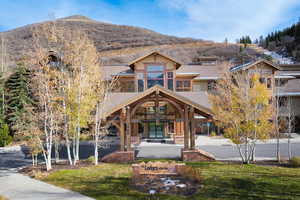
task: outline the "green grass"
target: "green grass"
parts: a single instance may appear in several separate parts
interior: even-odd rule
[[[196,195],[189,197],[185,197],[169,195],[162,195],[153,199],[166,199],[170,200],[189,199],[229,200],[240,199],[266,200],[271,199],[276,199],[280,200],[291,199],[295,200],[300,199],[300,169],[294,168],[275,167],[265,166],[249,165],[229,164],[218,162],[203,162],[199,163],[187,163],[200,170],[204,178],[203,183],[204,187]],[[102,164],[96,167],[90,167],[73,170],[62,170],[54,172],[41,180],[43,180],[52,184],[73,190],[88,196],[101,200],[116,199],[120,200],[124,199],[128,200],[139,199],[151,199],[148,195],[136,191],[130,188],[129,184],[131,173],[131,169],[130,165],[122,164]]]

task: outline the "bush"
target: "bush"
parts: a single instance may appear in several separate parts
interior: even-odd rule
[[[210,135],[212,137],[213,137],[217,136],[216,132],[214,131],[212,131]]]
[[[290,165],[293,167],[300,167],[300,157],[293,157],[290,161]]]
[[[95,157],[93,156],[89,156],[91,157],[88,157],[87,161],[92,164],[96,163],[95,162]]]
[[[11,143],[12,142],[12,138],[9,134],[9,132],[8,125],[6,124],[4,124],[2,128],[0,130],[0,147],[3,147]]]
[[[201,182],[203,178],[202,178],[200,170],[190,166],[183,166],[178,169],[178,174],[183,177],[189,180],[197,183]]]
[[[0,200],[8,200],[8,199],[0,195]]]

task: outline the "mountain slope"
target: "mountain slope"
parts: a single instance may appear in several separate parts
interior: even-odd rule
[[[56,20],[56,26],[62,26],[65,30],[74,29],[78,29],[87,33],[89,37],[94,43],[98,50],[103,60],[106,64],[118,64],[126,62],[131,59],[138,56],[153,50],[158,50],[175,57],[184,63],[191,62],[198,56],[206,56],[215,55],[227,59],[231,59],[235,57],[239,54],[240,46],[235,44],[230,44],[216,43],[209,41],[200,40],[189,38],[182,38],[165,35],[147,29],[131,26],[117,25],[96,21],[83,16],[76,15]],[[6,43],[9,60],[15,61],[22,57],[32,46],[32,28],[38,28],[42,24],[48,22],[42,22],[21,27],[3,33]],[[248,47],[245,52],[250,55],[249,59],[253,57],[259,56],[258,52]]]
[[[274,51],[284,56],[292,57],[295,61],[300,62],[300,20],[299,22],[288,27],[282,30],[273,32],[269,34],[264,38],[261,37],[259,42],[261,46],[271,51]]]

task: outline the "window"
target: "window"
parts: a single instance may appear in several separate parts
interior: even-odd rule
[[[169,133],[174,133],[175,132],[174,127],[174,122],[172,121],[167,123],[169,124],[168,125]]]
[[[277,97],[279,98],[278,101],[279,107],[286,107],[287,105],[287,97]]]
[[[267,78],[267,87],[268,89],[272,88],[272,79],[271,78]]]
[[[144,90],[144,80],[138,80],[138,92],[143,92]]]
[[[177,80],[176,83],[176,91],[191,91],[191,81],[189,80]]]
[[[207,90],[210,91],[217,89],[216,88],[216,81],[212,80],[214,81],[208,81],[208,86]]]
[[[168,88],[169,90],[173,90],[174,89],[173,82],[173,72],[167,72],[167,82]]]
[[[259,79],[260,83],[265,83],[266,81],[267,80],[263,77],[260,77]]]
[[[120,92],[135,92],[135,82],[134,80],[131,80],[127,81],[120,81]]]
[[[150,88],[154,86],[155,85],[159,85],[164,86],[164,66],[154,65],[151,65],[147,66],[147,88]]]
[[[150,65],[147,67],[147,71],[150,72],[163,71],[164,69],[164,67],[163,66],[155,65]]]
[[[144,73],[142,72],[137,72],[136,75],[137,82],[137,86],[138,92],[143,92],[144,90]]]
[[[285,85],[288,81],[287,79],[276,79],[275,83],[276,85],[276,87],[281,87]]]

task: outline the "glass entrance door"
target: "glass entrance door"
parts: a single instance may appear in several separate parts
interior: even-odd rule
[[[164,136],[164,124],[162,123],[156,124],[156,122],[149,122],[149,138],[163,138]]]

